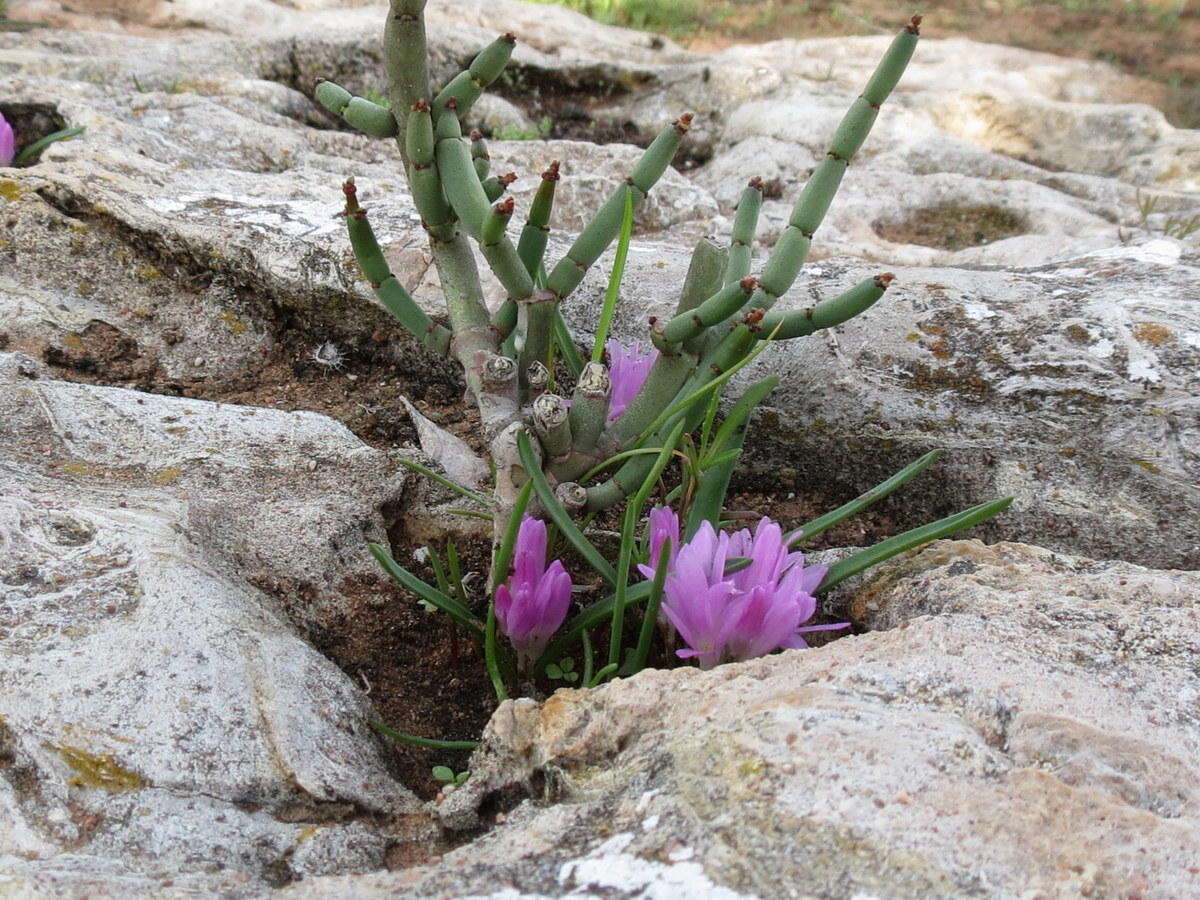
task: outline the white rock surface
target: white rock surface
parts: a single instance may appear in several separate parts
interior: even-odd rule
[[[304,872],[364,871],[380,867],[390,840],[359,820],[417,812],[420,804],[388,772],[367,722],[372,713],[360,690],[303,639],[297,624],[317,620],[336,603],[343,577],[372,569],[364,539],[383,534],[378,505],[397,499],[406,479],[396,463],[363,445],[342,426],[321,416],[214,404],[20,376],[13,354],[0,354],[0,699],[0,869],[40,885],[43,873],[105,874],[111,891],[123,877],[159,879],[227,871],[248,882],[284,881]],[[311,605],[287,589],[272,597],[256,587],[283,581],[310,586]],[[339,847],[331,861],[322,846]]]
[[[389,875],[382,870],[397,816],[424,821],[416,799],[392,779],[366,724],[371,709],[358,690],[302,637],[339,612],[344,579],[376,571],[364,541],[384,536],[383,506],[407,503],[401,467],[326,418],[62,383],[36,358],[0,352],[0,895],[35,896],[252,895],[304,875],[292,893],[323,897],[412,896],[1187,896],[1200,891],[1195,575],[1078,559],[1019,545],[941,544],[840,595],[869,632],[816,650],[703,673],[683,669],[501,708],[469,782],[441,807],[456,828],[511,806],[505,821],[435,864]],[[1003,493],[1018,502],[988,533],[1161,566],[1200,565],[1200,236],[1164,238],[1168,220],[1200,214],[1200,136],[1131,101],[1136,86],[1107,66],[961,41],[926,41],[848,177],[788,304],[799,308],[884,268],[898,275],[886,301],[840,330],[771,350],[747,377],[783,376],[749,462],[799,486],[861,491],[933,445],[952,450],[935,474],[907,488],[895,516],[907,525]],[[167,375],[251,373],[291,328],[319,342],[369,334],[388,321],[359,279],[338,219],[341,180],[354,173],[395,271],[434,309],[438,289],[392,146],[342,131],[306,96],[319,75],[361,92],[382,87],[378,33],[385,6],[348,0],[16,0],[11,14],[65,27],[0,35],[0,109],[88,126],[86,138],[53,146],[34,169],[0,171],[0,346],[46,359],[100,331],[131,358],[121,383],[145,381],[142,358]],[[432,0],[430,36],[435,78],[445,81],[499,30],[521,36],[504,100],[481,112],[495,122],[558,116],[559,125],[645,139],[688,107],[699,114],[686,151],[698,169],[669,173],[640,214],[617,330],[630,337],[673,304],[694,236],[727,234],[735,197],[750,174],[773,181],[761,231],[768,244],[887,37],[789,41],[695,55],[650,35],[599,26],[557,6]],[[549,160],[563,159],[554,253],[634,163],[631,145],[495,141],[494,168],[522,176],[513,192],[523,208]],[[919,219],[968,206],[1017,222],[1005,238],[956,248],[891,240]],[[607,275],[607,256],[566,309],[573,328],[590,335]],[[519,89],[532,83],[554,86],[534,103]],[[396,359],[427,361],[398,340]]]
[[[561,690],[542,704],[520,699],[499,708],[472,763],[473,778],[441,805],[445,820],[459,826],[475,822],[475,808],[532,793],[483,836],[434,865],[398,874],[312,880],[285,892],[302,897],[383,897],[401,889],[415,896],[818,897],[1107,896],[1182,897],[1200,891],[1200,745],[1197,598],[1200,575],[1066,557],[1024,545],[944,542],[883,568],[853,595],[853,617],[870,631],[826,646],[712,670],[649,671],[594,691]]]
[[[772,374],[782,380],[755,424],[757,438],[743,462],[749,472],[770,471],[787,489],[820,490],[839,484],[848,493],[867,489],[934,447],[947,449],[937,469],[905,487],[893,509],[909,527],[998,496],[1015,496],[1014,507],[982,532],[994,539],[1016,535],[1064,550],[1088,548],[1098,556],[1187,568],[1200,567],[1200,303],[1200,255],[1168,239],[1155,239],[1043,266],[1006,270],[933,267],[893,268],[897,280],[879,304],[837,329],[770,348],[735,379],[734,390]],[[641,335],[646,317],[672,311],[689,253],[666,245],[634,245],[626,278],[650,289],[626,294],[615,327],[623,338]],[[878,265],[839,257],[808,264],[782,306],[799,308],[834,295],[882,269]],[[569,321],[584,336],[595,317],[594,305],[568,303]],[[589,299],[603,296],[601,272],[581,289]]]

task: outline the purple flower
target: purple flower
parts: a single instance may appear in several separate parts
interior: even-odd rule
[[[719,533],[707,521],[670,561],[661,610],[689,647],[678,652],[679,657],[696,657],[702,669],[726,660],[744,660],[764,655],[778,648],[807,647],[802,635],[810,631],[846,628],[849,624],[803,626],[816,612],[817,603],[813,594],[827,573],[827,566],[804,566],[802,552],[790,551],[780,526],[764,516],[753,535],[746,529],[733,534]],[[657,508],[650,513],[650,564],[638,567],[645,577],[653,578],[663,543],[669,536],[675,545],[679,537],[678,519],[671,510]],[[748,557],[750,564],[736,573],[724,574],[728,559]]]
[[[677,514],[669,507],[655,507],[648,516],[650,537],[649,556],[649,566],[638,566],[648,579],[652,579],[654,572],[658,565],[662,549],[666,539],[670,538],[674,553],[679,550],[680,525]]]
[[[521,523],[514,548],[513,571],[508,580],[497,588],[495,598],[497,624],[516,649],[521,666],[536,659],[566,617],[571,601],[571,579],[561,561],[555,560],[546,567],[547,531],[544,522],[525,515]]]
[[[657,350],[651,347],[646,355],[642,355],[640,342],[635,340],[628,351],[616,339],[609,339],[604,346],[608,354],[611,384],[611,396],[607,421],[612,422],[621,415],[640,391],[659,355]]]
[[[0,113],[0,167],[6,167],[11,165],[15,155],[15,134],[12,127],[4,118]]]

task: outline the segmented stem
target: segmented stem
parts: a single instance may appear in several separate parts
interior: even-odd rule
[[[541,176],[541,181],[534,197],[518,243],[518,255],[531,277],[536,277],[543,260],[550,230],[549,226],[557,184],[560,179],[560,161],[552,161],[548,169]]]
[[[428,70],[428,57],[424,16],[425,0],[391,0],[384,35],[384,54],[388,83],[388,99],[392,110],[402,111],[410,108],[419,99],[429,97]],[[398,121],[401,130],[397,137],[401,152],[405,154],[404,122]]]
[[[389,109],[364,98],[351,95],[348,91],[332,82],[322,79],[316,84],[315,97],[324,106],[353,127],[373,137],[382,138],[396,137],[400,130],[399,124]]]
[[[482,132],[478,130],[473,130],[470,135],[472,160],[477,175],[481,181],[487,179],[490,169],[490,156]]]
[[[465,116],[487,87],[495,81],[508,63],[516,43],[515,35],[507,33],[497,38],[477,55],[468,68],[453,78],[438,94],[433,103],[435,119],[440,119],[441,115],[453,102],[459,116]]]
[[[861,96],[848,109],[832,138],[827,156],[816,168],[796,201],[788,224],[775,246],[759,279],[759,288],[747,306],[769,309],[793,284],[807,256],[813,235],[825,217],[848,165],[865,140],[882,104],[895,86],[911,58],[919,36],[920,16],[914,16],[907,27],[894,40],[876,68]]]
[[[865,280],[837,297],[800,310],[774,311],[766,313],[752,329],[758,337],[765,338],[774,332],[777,341],[809,335],[819,330],[836,326],[865,311],[882,297],[894,279],[892,273],[885,273]]]
[[[351,244],[360,267],[380,302],[417,340],[440,356],[448,355],[451,334],[449,330],[431,320],[394,276],[389,268],[367,217],[367,211],[359,206],[354,179],[349,179],[343,186],[346,202],[344,215]]]
[[[611,243],[616,236],[623,218],[625,205],[625,187],[621,186],[616,189],[579,235],[566,254],[554,267],[547,280],[547,288],[564,300],[579,284],[588,270]],[[632,190],[634,206],[640,205],[651,188],[661,177],[672,160],[691,124],[692,116],[686,113],[671,126],[664,130],[644,152],[627,181]]]
[[[741,197],[737,206],[726,267],[723,276],[723,284],[728,285],[737,282],[749,275],[752,261],[752,249],[763,198],[763,180],[756,176],[750,180]]]
[[[694,310],[676,316],[662,328],[662,335],[669,344],[679,344],[697,336],[707,329],[727,319],[741,308],[754,292],[757,286],[756,279],[749,277],[745,277],[739,281],[729,284],[706,300]]]

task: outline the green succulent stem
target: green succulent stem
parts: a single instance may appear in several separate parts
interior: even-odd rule
[[[433,103],[435,118],[440,118],[444,111],[453,103],[459,116],[465,116],[487,87],[493,83],[502,73],[510,58],[516,43],[515,35],[507,33],[498,37],[478,54],[467,69],[457,75],[438,93]]]
[[[738,281],[728,284],[693,310],[676,316],[662,328],[662,336],[670,344],[681,344],[698,336],[707,329],[718,324],[737,312],[753,294],[757,286],[756,280],[751,277],[746,277]]]
[[[626,187],[622,185],[616,189],[578,236],[563,258],[552,269],[547,280],[547,288],[557,294],[560,299],[566,299],[582,280],[587,271],[614,240],[619,230],[624,215]],[[687,113],[661,133],[644,152],[626,182],[630,186],[635,209],[642,202],[649,191],[666,170],[690,127],[692,116]]]
[[[542,175],[518,243],[518,255],[532,278],[538,274],[542,264],[550,230],[549,226],[557,184],[560,179],[560,161],[553,161]]]
[[[391,109],[399,111],[410,109],[416,101],[429,96],[428,68],[428,54],[424,16],[426,0],[391,0],[384,35],[384,59],[388,82],[387,95]],[[398,121],[402,131],[396,137],[402,153],[406,152],[403,129],[405,123]]]
[[[641,434],[667,407],[696,369],[696,357],[681,351],[673,355],[660,353],[637,396],[633,399],[619,417],[605,429],[598,443],[602,455],[607,456],[624,449]]]
[[[419,342],[440,356],[448,355],[451,333],[443,326],[436,323],[420,308],[412,297],[393,275],[387,263],[367,217],[367,211],[360,206],[357,200],[357,189],[351,178],[343,186],[346,202],[344,215],[351,244],[360,268],[381,303]]]
[[[694,309],[718,291],[723,285],[723,276],[728,263],[728,253],[709,239],[700,239],[694,248],[674,315],[679,316]]]
[[[499,176],[492,175],[482,181],[481,185],[489,202],[495,202],[518,177],[513,173],[509,173]]]
[[[533,290],[530,280],[530,293],[518,299],[517,346],[519,362],[523,373],[536,362],[550,366],[550,353],[558,304],[558,296],[544,289]]]
[[[412,105],[408,118],[405,134],[405,149],[408,162],[408,179],[415,206],[421,216],[423,225],[434,241],[450,241],[454,235],[457,218],[445,198],[435,160],[436,145],[430,108],[427,100],[419,99]]]
[[[435,131],[436,145],[436,160],[444,192],[449,203],[469,234],[477,238],[491,202],[475,172],[468,143],[463,138],[459,118],[455,113],[456,103],[451,99],[450,105],[436,121]]]
[[[566,456],[571,451],[571,431],[569,419],[568,405],[564,398],[551,393],[543,393],[533,402],[532,417],[535,430],[548,458],[552,460]]]
[[[762,203],[764,186],[762,179],[756,176],[750,180],[743,192],[737,206],[732,231],[727,263],[722,278],[724,286],[739,282],[750,273],[752,261],[752,250]]]
[[[586,453],[592,451],[604,427],[609,408],[611,382],[608,367],[601,363],[588,362],[577,380],[570,410],[570,416],[574,449]]]
[[[490,170],[490,155],[482,132],[477,129],[470,132],[471,154],[477,176],[482,180],[487,178]]]
[[[361,97],[354,96],[333,82],[323,80],[318,82],[314,93],[319,102],[330,111],[343,119],[346,123],[370,136],[378,138],[389,138],[397,136],[400,131],[400,126],[392,112],[388,108]]]
[[[753,330],[757,336],[764,337],[775,332],[777,339],[782,340],[809,335],[818,330],[834,327],[862,313],[882,297],[894,279],[892,273],[885,273],[865,280],[837,297],[800,310],[774,311],[766,313]]]
[[[914,16],[906,27],[894,40],[876,68],[861,96],[851,105],[831,139],[827,156],[816,168],[795,203],[787,226],[777,242],[759,279],[759,288],[745,307],[769,309],[793,284],[807,257],[813,235],[823,221],[847,167],[867,137],[881,106],[895,86],[911,58],[919,36],[920,16]]]

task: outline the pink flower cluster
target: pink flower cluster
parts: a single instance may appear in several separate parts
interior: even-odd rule
[[[679,519],[671,508],[657,508],[650,513],[650,564],[638,566],[644,577],[653,578],[667,537],[677,549],[670,559],[661,610],[688,647],[676,652],[681,657],[696,657],[703,669],[725,661],[744,660],[767,654],[778,648],[806,647],[803,633],[846,628],[850,623],[804,626],[817,610],[814,593],[827,573],[827,566],[804,566],[802,552],[789,550],[780,525],[764,516],[754,532],[719,533],[706,521],[691,540],[680,545]],[[748,557],[749,565],[737,572],[725,574],[729,559]]]

